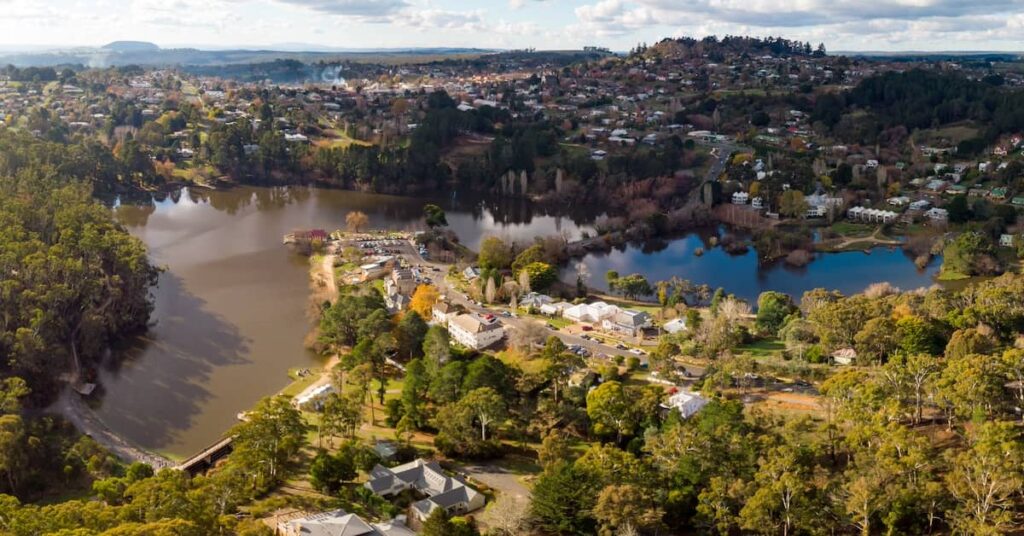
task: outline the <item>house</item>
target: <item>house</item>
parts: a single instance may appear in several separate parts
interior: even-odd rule
[[[651,318],[649,314],[643,311],[635,311],[623,309],[619,309],[617,312],[602,321],[602,328],[608,331],[613,332],[632,337],[636,337],[642,335],[642,330],[651,326]]]
[[[579,304],[566,309],[563,313],[563,317],[575,322],[599,323],[605,319],[610,317],[618,311],[617,307],[599,301],[589,304]]]
[[[330,384],[324,384],[312,389],[306,390],[293,399],[292,403],[297,408],[306,411],[322,411],[324,402],[329,395],[336,392],[335,388]]]
[[[924,215],[931,220],[937,222],[944,222],[948,220],[948,210],[936,207],[929,210]]]
[[[377,464],[371,472],[369,479],[363,486],[378,495],[385,497],[395,495],[407,490],[416,490],[428,497],[411,505],[412,510],[421,521],[425,521],[436,508],[444,508],[450,515],[459,515],[474,511],[483,507],[485,503],[484,495],[471,487],[459,477],[448,476],[436,462],[419,459],[390,469]]]
[[[465,279],[470,281],[480,276],[480,268],[470,266],[463,270],[462,274]]]
[[[838,365],[850,365],[854,363],[857,357],[857,353],[855,349],[851,348],[846,348],[835,351],[831,356],[834,363]]]
[[[763,201],[763,197],[757,196],[759,197],[754,197],[751,201],[751,207],[756,210],[761,210],[764,208]]]
[[[864,207],[852,207],[847,212],[848,219],[851,219],[873,223],[889,223],[896,220],[899,215],[895,212]]]
[[[384,523],[370,524],[354,514],[349,514],[341,509],[310,515],[296,519],[292,519],[279,523],[276,532],[282,536],[415,536],[415,533],[398,520],[394,520]]]
[[[404,268],[393,270],[391,274],[391,281],[399,294],[411,295],[414,292],[417,285],[413,272],[410,269]]]
[[[549,296],[531,291],[522,297],[519,302],[519,306],[527,309],[534,308],[538,309],[544,305],[552,303],[555,301]]]
[[[382,261],[377,261],[379,262],[365,264],[359,267],[362,276],[362,280],[365,281],[376,279],[383,276],[387,273],[387,264]]]
[[[679,317],[668,322],[663,325],[663,328],[667,333],[674,334],[678,333],[687,329],[686,321],[685,318]]]
[[[1020,208],[1024,207],[1024,196],[1018,196],[1020,197],[1015,197],[1011,200],[1011,204],[1016,207]]]
[[[574,305],[564,301],[555,303],[542,305],[540,308],[540,313],[548,316],[563,316],[565,311]]]
[[[736,192],[732,194],[732,204],[739,205],[744,205],[748,203],[749,198],[749,194],[745,192]]]
[[[661,407],[671,410],[677,410],[684,419],[688,418],[694,415],[708,403],[708,400],[695,393],[683,390],[680,390],[669,397],[668,401],[662,404]]]
[[[899,196],[893,197],[888,199],[887,201],[890,206],[899,207],[905,206],[910,203],[910,198],[906,196]]]
[[[1000,235],[999,245],[1002,247],[1014,247],[1015,243],[1015,235],[1005,233]]]
[[[495,344],[505,336],[504,329],[500,321],[493,315],[482,316],[474,314],[460,314],[449,320],[448,325],[449,333],[454,341],[468,348],[479,350]]]
[[[923,199],[910,203],[909,208],[910,210],[919,211],[923,211],[929,209],[931,206],[931,202]]]
[[[443,326],[447,326],[449,321],[461,311],[461,308],[457,306],[444,301],[439,301],[432,306],[432,321]]]

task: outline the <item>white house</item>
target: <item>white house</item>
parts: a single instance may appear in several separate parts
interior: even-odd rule
[[[282,522],[278,524],[277,533],[283,536],[415,536],[415,533],[398,520],[394,520],[384,523],[368,523],[355,514],[349,514],[340,509],[335,511],[324,512]]]
[[[412,504],[412,510],[420,520],[426,520],[435,508],[444,508],[450,515],[459,515],[474,511],[483,507],[485,503],[484,495],[471,487],[460,478],[446,475],[436,462],[419,459],[412,462],[391,468],[376,465],[370,473],[369,480],[363,485],[369,490],[381,496],[387,497],[412,489],[429,496]]]
[[[887,201],[890,206],[899,207],[905,206],[910,203],[910,198],[906,196],[899,196],[893,197],[888,199]]]
[[[501,322],[493,315],[482,316],[474,314],[460,314],[449,320],[448,329],[453,340],[468,348],[479,350],[490,346],[501,340],[505,334]]]
[[[669,398],[667,402],[661,405],[664,408],[677,410],[684,419],[693,416],[708,403],[708,400],[695,393],[683,390],[680,390]]]
[[[562,316],[566,310],[572,307],[572,304],[562,301],[563,302],[552,303],[541,305],[539,309],[541,314],[549,316]]]
[[[945,209],[936,207],[927,211],[924,215],[930,219],[930,220],[938,222],[943,222],[948,220],[948,211]]]
[[[1014,247],[1015,239],[1014,235],[1010,234],[1003,233],[1000,237],[999,243],[1001,247]]]
[[[856,361],[857,353],[855,349],[851,348],[846,348],[835,351],[832,355],[833,362],[838,365],[851,365]]]
[[[686,321],[685,318],[679,317],[668,322],[663,325],[663,328],[667,333],[674,334],[678,333],[687,329]]]
[[[749,198],[749,194],[745,192],[735,192],[732,196],[732,203],[736,205],[744,205],[748,203]]]
[[[293,405],[301,410],[310,411],[318,411],[322,410],[324,401],[328,396],[336,391],[332,384],[325,384],[305,391],[301,393],[293,399]]]
[[[610,317],[618,311],[618,307],[610,305],[604,302],[599,301],[589,304],[579,304],[569,308],[562,313],[564,317],[574,322],[578,322],[599,323],[605,319]]]

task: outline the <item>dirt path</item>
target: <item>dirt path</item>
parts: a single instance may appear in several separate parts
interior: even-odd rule
[[[865,250],[880,246],[902,246],[901,242],[897,240],[882,238],[878,237],[883,229],[879,228],[870,235],[865,237],[846,237],[840,242],[834,245],[828,245],[829,248],[835,250],[843,250],[851,247],[856,244],[864,244]]]
[[[56,402],[47,411],[61,415],[74,425],[78,430],[91,438],[125,462],[140,462],[148,464],[157,470],[164,468],[174,467],[175,463],[168,459],[145,450],[132,444],[109,429],[70,387],[66,387]]]
[[[322,278],[323,278],[332,301],[336,298],[338,290],[334,274],[334,264],[336,255],[332,254],[328,254],[323,257],[320,269]]]

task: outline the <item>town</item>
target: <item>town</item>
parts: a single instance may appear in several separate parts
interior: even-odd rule
[[[705,534],[1001,534],[1019,532],[1024,511],[1024,275],[1024,61],[1013,53],[835,53],[810,41],[731,36],[667,38],[617,53],[608,48],[280,53],[269,51],[201,51],[119,41],[97,49],[1,55],[0,118],[0,353],[6,357],[0,388],[0,534],[451,536]],[[102,61],[67,61],[102,51]],[[821,265],[825,279],[802,278]]]

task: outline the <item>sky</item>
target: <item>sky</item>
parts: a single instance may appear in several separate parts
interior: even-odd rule
[[[920,51],[985,50],[1024,51],[1024,0],[17,0],[0,0],[0,47],[9,48],[23,46],[98,46],[114,40],[145,40],[166,47],[195,46],[199,48],[260,47],[298,43],[323,47],[354,48],[454,47],[563,49],[594,45],[624,52],[639,43],[653,43],[665,37],[724,35],[778,36],[824,44],[832,51]]]

